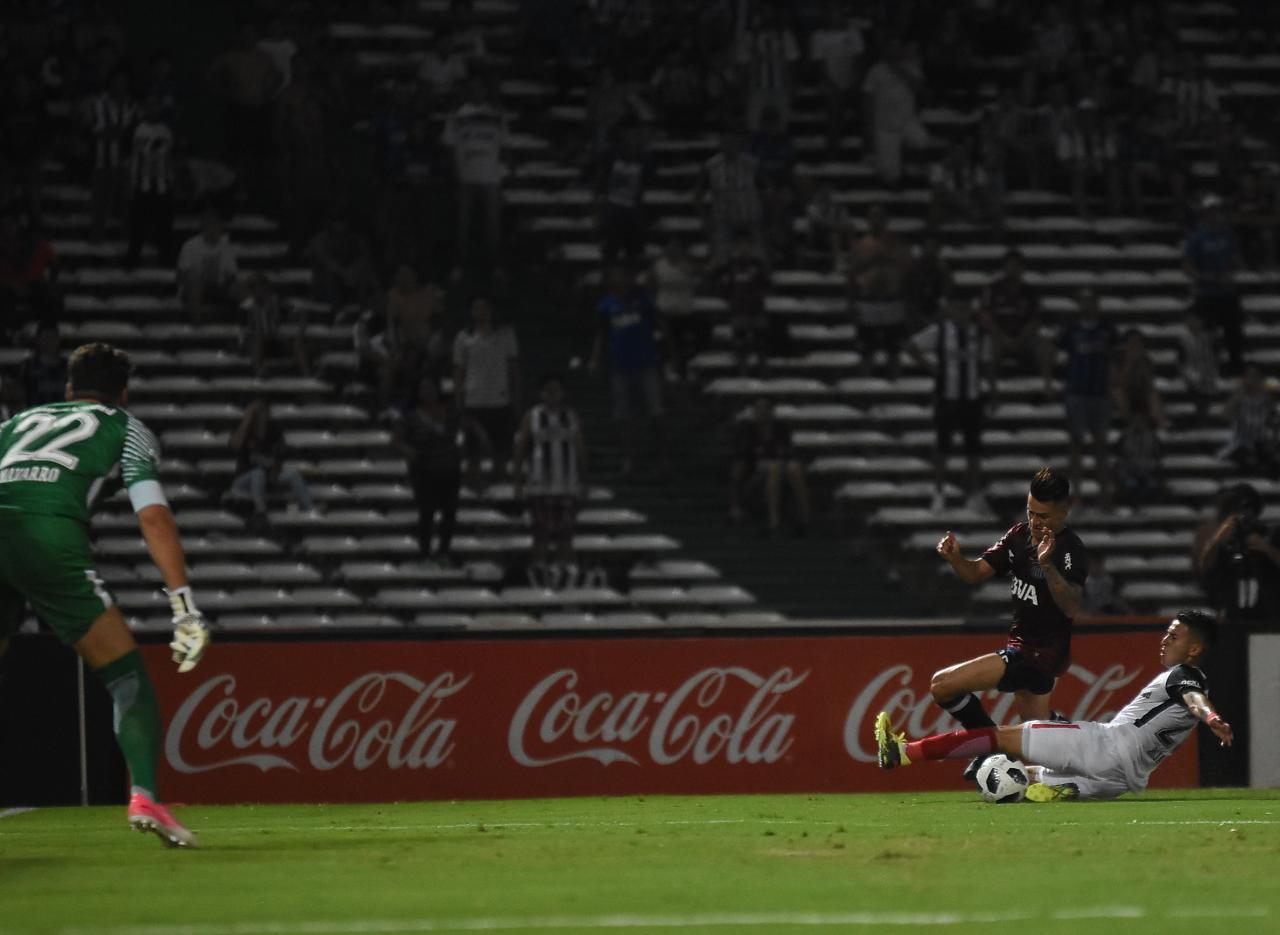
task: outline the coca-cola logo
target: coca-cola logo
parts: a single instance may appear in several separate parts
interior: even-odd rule
[[[579,690],[579,673],[570,667],[554,671],[536,683],[519,704],[509,726],[507,744],[510,755],[521,766],[537,767],[588,759],[606,765],[617,763],[639,764],[642,755],[655,765],[666,766],[688,759],[701,766],[719,758],[729,764],[776,763],[784,757],[795,741],[791,734],[796,715],[775,711],[782,697],[805,681],[809,674],[783,667],[764,675],[743,667],[708,667],[692,675],[672,691],[588,692]]]
[[[910,665],[897,665],[884,670],[868,682],[851,705],[844,724],[844,744],[846,752],[857,762],[876,763],[877,753],[872,734],[873,719],[881,711],[888,712],[896,730],[904,730],[909,737],[920,737],[956,730],[960,725],[934,702],[925,682],[919,692],[913,687],[914,671]],[[1072,720],[1106,721],[1115,715],[1115,709],[1110,707],[1114,695],[1134,681],[1142,672],[1141,666],[1128,671],[1123,665],[1114,664],[1096,674],[1078,664],[1072,664],[1067,673],[1083,682],[1085,690],[1071,712],[1064,712]],[[985,700],[991,717],[997,724],[1010,723],[1015,695],[992,690],[980,696]]]
[[[391,769],[433,769],[446,761],[453,751],[456,720],[438,715],[441,703],[463,689],[470,680],[445,671],[427,682],[405,672],[370,672],[356,677],[328,697],[291,696],[276,700],[269,697],[240,698],[236,695],[237,679],[226,673],[204,681],[186,698],[170,722],[164,745],[168,764],[181,773],[201,773],[236,765],[251,765],[265,772],[278,768],[299,770],[301,762],[323,772],[348,764],[360,771],[380,764]]]

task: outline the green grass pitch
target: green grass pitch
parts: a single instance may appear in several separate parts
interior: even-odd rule
[[[933,931],[951,933],[1231,933],[1235,935],[1280,932],[1280,791],[1198,790],[1154,793],[1119,802],[990,806],[968,793],[823,796],[667,797],[418,803],[371,806],[277,806],[189,807],[179,814],[202,836],[200,851],[173,851],[125,829],[124,808],[41,809],[0,818],[0,933],[79,935],[382,935],[399,932],[674,932]]]

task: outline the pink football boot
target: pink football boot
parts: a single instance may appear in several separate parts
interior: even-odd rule
[[[127,812],[129,825],[135,830],[155,832],[168,847],[198,847],[197,840],[193,833],[186,828],[173,816],[165,805],[155,801],[145,793],[135,791],[130,798]]]

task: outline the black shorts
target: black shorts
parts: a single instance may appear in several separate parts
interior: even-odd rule
[[[1006,671],[996,686],[997,690],[1007,693],[1026,691],[1036,695],[1045,695],[1051,693],[1056,680],[1055,676],[1042,665],[1035,650],[1021,647],[1007,646],[996,652],[1006,663]]]

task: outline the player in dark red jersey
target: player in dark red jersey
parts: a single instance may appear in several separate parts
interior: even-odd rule
[[[1012,621],[1006,646],[998,651],[937,671],[930,682],[934,700],[968,729],[995,726],[975,693],[993,688],[1015,694],[1022,721],[1051,719],[1050,696],[1057,678],[1070,664],[1071,621],[1080,612],[1089,559],[1080,538],[1065,526],[1069,511],[1070,481],[1065,475],[1046,466],[1032,479],[1027,499],[1027,521],[1017,523],[978,559],[964,560],[954,533],[948,532],[936,548],[962,580],[973,585],[998,575],[1011,578]]]

